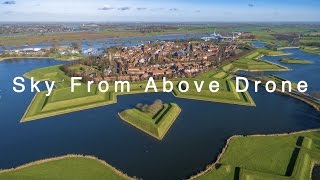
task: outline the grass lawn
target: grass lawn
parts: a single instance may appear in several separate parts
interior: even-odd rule
[[[0,179],[11,180],[35,180],[52,179],[59,180],[57,179],[80,180],[110,180],[108,179],[117,180],[132,179],[103,161],[102,161],[90,156],[68,155],[61,157],[55,158],[37,161],[14,169],[0,171]]]
[[[295,64],[312,64],[312,62],[310,61],[297,59],[285,58],[282,59],[278,61],[282,63]]]
[[[215,179],[217,176],[220,179],[269,179],[310,179],[312,168],[315,163],[320,161],[320,131],[312,131],[308,132],[301,132],[292,134],[260,136],[235,136],[231,138],[225,150],[225,151],[215,165],[210,167],[205,173],[193,178],[198,179]]]
[[[164,104],[162,109],[161,109],[155,113],[149,113],[143,112],[140,110],[136,108],[125,110],[119,113],[120,118],[125,121],[137,128],[154,137],[158,139],[158,140],[162,140],[165,135],[180,113],[181,111],[180,107],[176,104],[174,103],[170,103],[168,104]]]

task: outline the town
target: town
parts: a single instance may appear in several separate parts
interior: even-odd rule
[[[75,76],[82,77],[84,81],[90,81],[99,82],[103,80],[113,82],[118,80],[127,81],[139,81],[146,80],[152,77],[157,80],[166,77],[170,79],[175,78],[193,77],[201,72],[205,72],[217,68],[221,63],[246,51],[247,50],[240,45],[231,43],[225,44],[219,44],[211,42],[195,41],[187,41],[167,42],[163,41],[157,44],[142,44],[137,46],[125,47],[115,47],[107,49],[107,53],[102,54],[98,56],[89,56],[77,62],[73,62],[69,64],[65,64],[60,68],[69,76]]]

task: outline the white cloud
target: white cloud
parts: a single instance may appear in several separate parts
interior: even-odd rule
[[[190,2],[161,0],[163,1],[124,0],[76,0],[78,1],[70,0],[35,0],[27,2],[22,0],[13,5],[0,5],[0,21],[274,21],[312,21],[317,20],[320,16],[320,12],[314,8],[304,9],[299,7],[277,6],[263,6],[259,3],[252,7],[245,3],[236,5],[232,4],[228,5],[208,2],[206,3],[196,1]],[[14,14],[4,17],[7,11],[15,12]],[[121,11],[121,13],[115,13],[115,11]],[[172,14],[167,12],[172,10]],[[277,13],[274,12],[276,7]]]

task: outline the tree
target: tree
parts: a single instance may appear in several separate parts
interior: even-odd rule
[[[57,53],[59,44],[56,40],[54,43],[53,41],[52,47],[50,49],[50,53]]]
[[[156,113],[157,112],[163,108],[163,103],[160,99],[156,99],[158,100],[155,100],[153,104],[149,105],[147,111],[152,113]]]

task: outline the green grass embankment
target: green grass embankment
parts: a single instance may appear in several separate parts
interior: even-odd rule
[[[293,64],[312,64],[312,62],[311,61],[296,59],[284,58],[278,61],[282,63]]]
[[[217,79],[215,81],[219,82],[219,91],[214,93],[209,90],[209,85],[210,81],[204,81],[204,83],[203,87],[204,87],[201,92],[198,92],[195,85],[192,80],[188,80],[190,86],[188,91],[184,93],[180,92],[178,89],[178,83],[176,84],[174,88],[173,93],[176,97],[189,99],[200,100],[206,101],[223,103],[241,105],[252,106],[256,106],[253,100],[248,92],[240,93],[236,92],[235,81],[231,80]],[[243,84],[239,85],[243,87]]]
[[[272,51],[263,49],[259,49],[255,51],[231,63],[237,70],[250,71],[254,72],[255,71],[288,71],[288,68],[268,61],[260,60],[261,57],[265,55],[271,56],[269,55],[271,54],[284,55],[286,55],[281,52],[276,51]]]
[[[306,52],[314,54],[316,54],[320,55],[320,48],[318,47],[314,47],[304,46],[300,48],[300,50]]]
[[[217,177],[221,180],[238,179],[271,179],[275,180],[290,179],[310,179],[312,168],[316,163],[320,161],[320,130],[315,131],[308,131],[295,133],[291,134],[273,135],[236,136],[229,139],[227,145],[218,160],[205,171],[191,178],[193,179],[216,179]]]
[[[290,53],[286,53],[281,51],[275,51],[262,48],[258,49],[256,51],[263,55],[270,56],[283,56],[290,55]]]
[[[158,112],[155,115],[143,112],[135,108],[126,110],[119,113],[120,118],[133,126],[150,135],[158,139],[158,140],[162,140],[165,135],[180,113],[181,111],[180,107],[176,104],[174,103],[170,103],[168,104],[164,104],[163,108]]]

